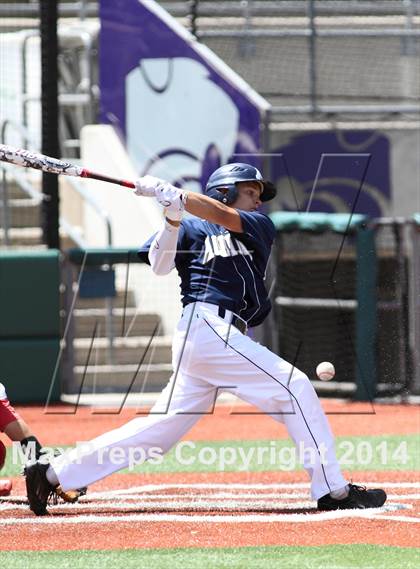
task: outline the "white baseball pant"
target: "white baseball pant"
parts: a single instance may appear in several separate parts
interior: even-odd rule
[[[157,447],[166,452],[182,438],[200,418],[202,413],[208,413],[213,406],[218,393],[222,391],[231,392],[284,424],[296,445],[302,446],[309,451],[303,453],[304,467],[310,476],[312,498],[316,500],[329,492],[343,488],[348,483],[342,476],[335,454],[334,440],[326,417],[311,383],[303,373],[229,324],[232,313],[227,311],[223,319],[218,314],[218,307],[207,303],[197,302],[187,306],[175,332],[173,344],[173,359],[174,373],[147,417],[138,417],[119,428],[91,440],[84,450],[77,447],[68,453],[53,460],[52,466],[64,490],[86,486],[128,466],[129,448],[141,447],[147,455],[150,448]],[[113,448],[123,449],[126,459],[118,465],[108,455]]]

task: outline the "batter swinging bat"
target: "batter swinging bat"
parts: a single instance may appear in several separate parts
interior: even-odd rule
[[[123,186],[130,188],[135,188],[135,184],[132,182],[111,177],[93,172],[85,168],[44,155],[23,149],[16,148],[6,145],[0,144],[0,161],[10,163],[21,166],[40,170],[50,173],[94,179]]]

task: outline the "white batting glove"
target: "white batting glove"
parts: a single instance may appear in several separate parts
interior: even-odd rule
[[[135,181],[135,188],[134,192],[136,196],[155,197],[156,195],[157,188],[168,183],[163,180],[150,175],[147,175],[140,178]]]
[[[173,221],[181,221],[185,207],[186,196],[186,192],[161,179],[148,175],[140,178],[135,182],[136,189],[135,189],[134,193],[139,196],[156,197],[157,201],[165,208],[164,216]]]
[[[167,219],[178,222],[182,219],[185,208],[186,192],[169,184],[158,188],[156,194],[156,199],[164,208],[164,214]]]

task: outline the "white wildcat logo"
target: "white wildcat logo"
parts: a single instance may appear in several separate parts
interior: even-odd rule
[[[149,174],[173,183],[181,181],[182,187],[191,190],[201,192],[201,184],[200,180],[202,165],[210,145],[216,145],[220,158],[220,164],[225,164],[234,152],[239,128],[239,110],[229,94],[211,78],[209,70],[200,62],[187,57],[174,57],[170,58],[142,58],[139,63],[126,77],[126,109],[127,145],[130,155],[134,158],[137,169],[142,175]],[[204,116],[212,118],[205,121]]]

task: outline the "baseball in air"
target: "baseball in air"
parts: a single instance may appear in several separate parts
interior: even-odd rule
[[[323,381],[329,381],[334,378],[335,374],[335,370],[334,365],[330,362],[323,362],[319,363],[316,369],[316,373],[319,379]]]

